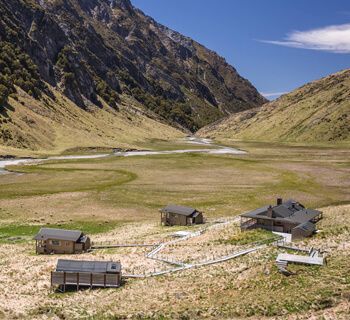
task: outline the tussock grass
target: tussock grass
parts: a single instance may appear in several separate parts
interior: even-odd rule
[[[331,318],[348,319],[350,284],[348,260],[350,249],[349,232],[346,227],[350,222],[349,195],[348,151],[341,148],[306,148],[302,146],[289,149],[289,157],[285,158],[285,147],[243,144],[249,152],[246,156],[186,154],[138,157],[60,161],[11,168],[16,174],[0,176],[0,271],[1,311],[8,318],[22,318],[113,319],[130,317],[134,319],[199,319],[284,317],[294,319],[308,319],[313,316],[320,317],[326,314]],[[319,208],[324,211],[324,219],[319,223],[320,233],[313,237],[299,242],[300,246],[320,248],[328,254],[328,264],[324,267],[290,266],[298,275],[287,278],[278,273],[274,261],[278,252],[273,248],[261,251],[215,266],[195,269],[146,280],[129,280],[119,290],[89,290],[61,295],[50,293],[49,278],[58,256],[35,256],[32,241],[10,242],[8,238],[19,236],[28,241],[42,225],[58,226],[81,229],[91,235],[93,241],[119,243],[156,243],[172,239],[171,233],[181,230],[197,230],[201,228],[161,227],[158,209],[169,203],[188,205],[204,211],[209,225],[221,217],[233,217],[240,213],[274,202],[277,196],[295,198],[310,207]],[[266,239],[269,233],[258,231],[241,233],[237,223],[213,229],[196,238],[166,248],[161,254],[164,258],[191,263],[220,257],[247,247],[253,242]],[[95,251],[91,253],[74,256],[73,259],[121,260],[124,273],[141,273],[170,268],[162,263],[144,258],[148,248],[123,248]],[[321,207],[342,201],[342,206]],[[163,142],[159,142],[158,148],[164,148]]]

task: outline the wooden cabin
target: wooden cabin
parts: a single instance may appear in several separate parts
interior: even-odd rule
[[[67,287],[75,287],[77,291],[82,287],[87,287],[92,288],[96,287],[109,288],[116,288],[121,286],[121,266],[120,262],[106,261],[92,261],[70,260],[59,259],[55,271],[51,271],[51,288],[58,286],[60,291],[66,292]]]
[[[86,251],[91,248],[91,243],[90,238],[80,231],[76,230],[70,230],[47,228],[41,228],[38,234],[33,238],[36,242],[36,254],[68,254],[81,253]]]
[[[251,211],[241,215],[241,230],[259,228],[282,233],[291,233],[293,241],[295,239],[311,236],[316,230],[316,224],[322,217],[322,212],[317,210],[310,209],[306,209],[304,205],[296,201],[291,199],[285,202],[279,198],[274,206],[270,205]]]
[[[173,226],[177,225],[182,226],[188,226],[196,224],[200,224],[204,223],[203,213],[193,208],[189,207],[174,205],[169,205],[160,210],[161,214],[161,224],[167,226]]]

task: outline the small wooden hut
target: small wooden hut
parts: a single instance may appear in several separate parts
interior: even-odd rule
[[[193,208],[189,207],[174,205],[168,205],[160,210],[161,214],[161,224],[168,226],[172,226],[176,225],[183,226],[187,226],[196,224],[200,224],[204,223],[203,213]]]
[[[33,238],[36,242],[36,254],[66,254],[81,253],[86,251],[90,249],[91,245],[90,238],[80,231],[76,230],[70,230],[47,228],[41,228],[38,234]]]
[[[89,287],[118,288],[121,284],[121,266],[120,262],[104,261],[91,261],[69,260],[59,259],[57,263],[56,270],[51,272],[51,287],[58,286],[61,291],[65,292],[68,287],[75,287],[77,291],[82,287]]]

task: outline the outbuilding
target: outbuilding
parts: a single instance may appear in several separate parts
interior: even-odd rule
[[[91,248],[91,242],[89,237],[82,232],[78,230],[69,230],[49,228],[41,228],[37,235],[33,238],[36,242],[36,254],[66,254],[81,253],[86,251]]]
[[[78,290],[82,287],[89,287],[118,288],[121,284],[121,266],[120,262],[106,261],[95,261],[69,260],[59,259],[55,271],[51,271],[51,288],[58,286],[61,291],[65,292],[67,287],[74,287]]]
[[[204,220],[203,213],[193,208],[184,206],[172,205],[168,205],[160,210],[161,214],[161,224],[168,226],[172,226],[176,225],[183,226],[187,226],[197,224],[203,224]]]

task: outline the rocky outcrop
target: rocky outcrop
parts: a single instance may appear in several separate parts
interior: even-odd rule
[[[118,95],[124,94],[133,96],[151,110],[173,125],[179,125],[194,131],[202,126],[229,114],[259,106],[266,101],[249,82],[241,77],[225,60],[193,40],[163,26],[132,6],[129,0],[13,0],[0,2],[0,40],[10,42],[28,55],[37,67],[42,80],[59,89],[70,99],[85,110],[92,103],[98,105],[100,97],[113,107],[118,108]]]

